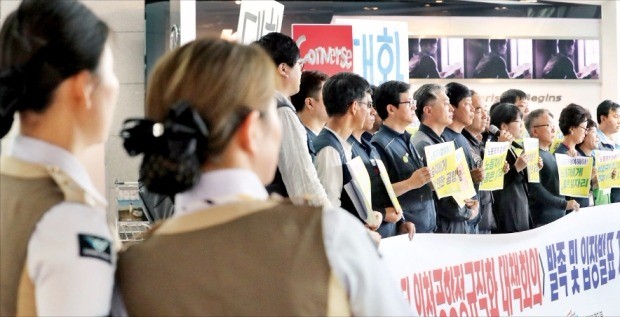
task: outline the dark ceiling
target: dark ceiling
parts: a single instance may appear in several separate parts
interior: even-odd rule
[[[592,5],[539,0],[535,2],[530,0],[429,0],[381,1],[280,1],[285,6],[283,26],[289,25],[293,23],[330,23],[334,15],[347,16],[379,15],[388,16],[445,16],[478,17],[570,18],[601,19],[601,8],[597,5]],[[219,36],[222,29],[236,29],[238,20],[239,6],[235,1],[199,1],[197,3],[197,32],[201,35],[212,35]],[[286,28],[281,29],[286,33]]]

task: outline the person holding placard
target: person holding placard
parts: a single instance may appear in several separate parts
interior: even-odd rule
[[[316,152],[313,143],[314,140],[326,123],[328,118],[323,101],[322,92],[323,83],[330,77],[320,71],[304,71],[302,74],[299,92],[291,97],[291,102],[295,107],[297,114],[307,133],[307,144],[313,163],[316,157]]]
[[[563,196],[559,194],[559,180],[558,167],[556,161],[555,156],[549,152],[549,148],[553,142],[555,135],[555,126],[553,122],[553,116],[547,109],[537,109],[530,113],[526,119],[525,124],[531,136],[539,140],[539,155],[542,159],[544,163],[540,171],[540,183],[530,183],[529,200],[531,212],[534,224],[537,227],[550,223],[562,217],[566,214],[566,210],[579,210],[579,204],[574,200],[568,200]]]
[[[456,149],[463,148],[464,153],[471,176],[474,185],[478,185],[484,178],[484,171],[475,161],[472,155],[472,150],[468,141],[463,134],[464,128],[472,124],[474,117],[474,111],[472,101],[471,92],[468,87],[459,83],[451,82],[446,85],[446,89],[447,95],[450,99],[450,103],[454,110],[452,123],[443,130],[442,137],[447,141],[454,141]],[[477,217],[469,221],[470,229],[470,233],[478,233],[478,226],[480,220],[480,212]],[[476,192],[476,197],[470,197],[478,200],[478,192]]]
[[[409,233],[411,239],[415,231],[415,227],[413,223],[405,220],[402,214],[402,210],[400,211],[393,205],[388,192],[380,174],[380,168],[378,164],[382,164],[380,156],[370,140],[372,136],[369,131],[373,129],[376,113],[374,106],[368,113],[362,129],[355,129],[347,141],[352,147],[352,152],[353,158],[360,157],[362,160],[370,178],[372,209],[380,212],[383,216],[383,220],[377,231],[383,238],[394,236],[400,233]]]
[[[620,150],[620,144],[616,143],[613,137],[620,129],[620,105],[610,100],[605,100],[598,105],[597,110],[597,119],[599,126],[598,135],[600,143],[599,146],[599,150],[608,150],[606,151]],[[620,202],[620,188],[612,188],[610,197],[611,203]]]
[[[504,180],[503,189],[493,191],[494,203],[493,209],[498,223],[498,233],[508,233],[524,231],[533,228],[533,223],[528,204],[528,191],[527,174],[525,170],[527,166],[527,156],[519,145],[513,142],[506,157],[509,166],[509,170],[504,176]],[[522,115],[518,108],[512,104],[507,103],[503,103],[496,106],[491,113],[491,124],[497,127],[501,130],[507,131],[516,138],[520,138],[522,134]],[[498,136],[493,136],[491,140],[498,141]]]
[[[424,166],[423,159],[411,142],[411,135],[405,130],[414,120],[416,105],[415,100],[411,99],[409,83],[397,81],[387,81],[379,86],[374,92],[376,109],[383,122],[383,124],[371,140],[385,165],[392,185],[402,207],[405,220],[414,223],[416,233],[433,233],[436,226],[436,213],[430,185],[430,169]]]
[[[485,131],[488,120],[488,116],[486,106],[481,96],[476,92],[471,90],[472,105],[474,109],[474,116],[471,124],[467,126],[462,130],[462,134],[469,143],[471,156],[474,160],[476,167],[482,167],[482,161],[484,154],[483,132]],[[478,234],[490,234],[492,230],[498,229],[492,209],[493,199],[490,191],[479,191],[479,183],[473,182],[478,194],[480,207],[480,221],[478,224]]]
[[[414,94],[414,99],[419,106],[416,110],[416,114],[419,118],[421,123],[419,129],[411,141],[418,152],[424,153],[424,147],[447,142],[441,136],[445,128],[452,123],[454,110],[446,93],[445,88],[437,84],[425,84],[418,89]],[[459,203],[451,196],[439,198],[434,191],[433,196],[435,203],[437,214],[437,233],[473,233],[467,222],[476,218],[478,214],[478,199],[466,199],[461,207]],[[424,160],[426,167],[429,164],[428,157],[424,154]]]
[[[582,106],[571,103],[561,111],[559,122],[559,126],[564,136],[564,140],[553,153],[560,154],[566,154],[573,157],[580,156],[576,149],[576,145],[582,143],[587,133],[587,122],[590,117],[590,113]],[[574,198],[578,203],[580,208],[582,208],[590,206],[590,199],[586,197],[576,197]],[[574,199],[567,196],[567,200]]]
[[[576,145],[576,149],[580,156],[592,157],[594,160],[594,167],[592,171],[592,185],[591,189],[594,205],[600,205],[609,204],[611,191],[610,189],[599,189],[598,182],[598,174],[596,168],[596,158],[593,151],[597,149],[599,141],[597,133],[597,123],[591,119],[588,119],[587,128],[588,129],[582,142]]]

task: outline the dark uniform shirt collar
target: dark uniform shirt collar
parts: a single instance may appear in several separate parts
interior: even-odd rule
[[[442,138],[435,133],[431,128],[421,123],[418,131],[425,133],[428,136],[436,143],[442,143],[444,142],[443,138]]]

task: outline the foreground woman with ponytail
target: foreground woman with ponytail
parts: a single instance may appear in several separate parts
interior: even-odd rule
[[[107,137],[118,92],[118,81],[113,71],[113,59],[108,43],[108,27],[83,5],[75,1],[24,0],[17,10],[7,17],[0,34],[0,137],[4,137],[12,127],[14,114],[19,113],[20,129],[12,149],[2,157],[0,183],[0,312],[0,316],[35,315],[68,316],[73,315],[92,316],[109,314],[114,280],[115,258],[112,236],[106,222],[105,199],[97,192],[85,169],[76,157],[93,145],[103,142]]]
[[[260,47],[242,45],[214,39],[202,39],[190,43],[165,56],[154,69],[147,92],[147,120],[128,120],[122,133],[129,154],[144,154],[141,172],[145,184],[153,191],[175,196],[175,216],[154,230],[144,242],[132,246],[120,255],[118,272],[119,286],[129,315],[269,315],[273,316],[314,315],[412,315],[395,281],[388,277],[374,245],[359,222],[343,210],[294,205],[269,199],[264,186],[272,180],[277,163],[281,137],[281,129],[276,111],[273,62]]]

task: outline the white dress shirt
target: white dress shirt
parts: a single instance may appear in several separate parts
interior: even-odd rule
[[[389,274],[385,264],[380,257],[376,248],[369,238],[364,227],[353,217],[347,212],[339,208],[330,208],[324,207],[322,220],[323,238],[328,262],[334,273],[344,287],[348,296],[353,315],[358,316],[412,316],[413,312],[398,287],[398,283]],[[242,197],[251,198],[258,200],[266,200],[268,195],[263,185],[255,174],[248,170],[236,169],[228,169],[208,172],[203,174],[198,184],[189,191],[175,195],[175,217],[205,209],[209,206],[238,200]]]
[[[342,170],[344,162],[342,162],[339,152],[335,148],[328,146],[318,152],[315,161],[318,177],[325,190],[326,194],[333,207],[341,207],[341,195],[344,185],[344,178]],[[332,130],[325,126],[324,129],[333,134],[338,140],[344,149],[347,161],[351,159],[352,155],[352,146]]]
[[[116,257],[111,233],[107,223],[105,208],[107,202],[94,187],[86,170],[72,154],[61,148],[43,141],[18,134],[9,155],[26,162],[47,166],[56,166],[77,183],[94,201],[95,207],[73,202],[62,202],[48,210],[37,224],[28,244],[26,270],[34,285],[37,315],[48,316],[101,316],[110,314],[112,293],[116,263]],[[107,241],[111,246],[111,263],[94,257],[80,256],[79,234],[98,237],[101,242]]]
[[[301,204],[308,203],[315,206],[330,206],[330,202],[317,176],[317,172],[312,162],[307,143],[307,134],[305,129],[297,115],[293,106],[285,96],[277,91],[276,97],[279,103],[286,103],[288,107],[281,107],[277,109],[278,114],[282,127],[282,133],[283,137],[279,156],[278,167],[289,196],[292,202],[296,204]]]

